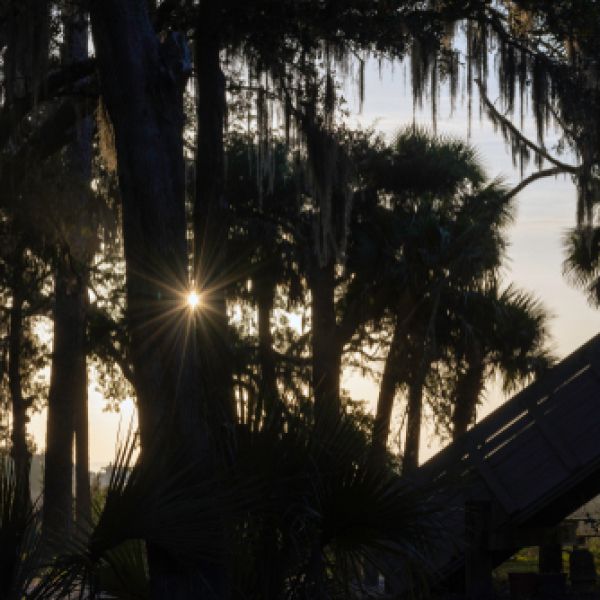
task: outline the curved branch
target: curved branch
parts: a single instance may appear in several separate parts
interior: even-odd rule
[[[522,144],[564,172],[568,172],[572,174],[580,174],[580,167],[576,165],[570,165],[561,161],[553,156],[545,149],[524,136],[520,130],[508,119],[498,111],[486,94],[484,90],[480,79],[474,79],[479,89],[480,97],[492,120],[497,122],[510,131],[511,135],[515,136]]]
[[[548,169],[537,171],[524,179],[504,196],[506,200],[511,199],[527,186],[537,180],[543,178],[568,173],[572,173],[572,170],[566,170],[560,167],[554,167]]]

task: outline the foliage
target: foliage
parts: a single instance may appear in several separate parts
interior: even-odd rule
[[[18,600],[24,597],[32,584],[36,575],[38,566],[36,554],[39,548],[39,525],[36,513],[30,506],[23,502],[18,490],[16,477],[12,459],[4,453],[0,453],[0,596],[7,600]]]
[[[241,598],[348,598],[360,595],[364,565],[373,563],[383,572],[423,571],[436,542],[443,535],[442,508],[436,504],[434,490],[416,490],[388,469],[374,468],[368,461],[368,444],[349,418],[333,418],[326,425],[314,426],[304,417],[291,417],[282,427],[244,428],[240,432],[235,462],[216,477],[206,479],[201,463],[182,470],[177,450],[167,462],[161,459],[162,443],[150,450],[152,460],[132,462],[134,444],[131,438],[119,452],[98,522],[90,532],[81,531],[70,541],[62,540],[48,570],[31,595],[36,598],[61,597],[73,588],[86,589],[90,595],[107,591],[116,598],[147,598],[143,539],[190,565],[201,559],[228,564],[232,570],[234,596]],[[225,538],[219,535],[217,523],[225,523]]]

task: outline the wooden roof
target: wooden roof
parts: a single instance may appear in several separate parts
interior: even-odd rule
[[[424,464],[418,471],[417,480],[429,485],[434,481],[442,487],[443,502],[448,510],[448,535],[452,548],[447,543],[439,552],[435,562],[441,573],[447,573],[461,565],[464,546],[464,506],[470,501],[489,501],[492,507],[491,518],[492,532],[557,523],[600,491],[600,334],[590,340],[554,367],[544,376],[517,394],[461,437]]]

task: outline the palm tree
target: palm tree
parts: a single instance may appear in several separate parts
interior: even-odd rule
[[[430,366],[436,358],[436,325],[446,309],[445,298],[456,289],[465,289],[485,280],[499,266],[504,246],[501,230],[510,219],[510,204],[499,182],[487,182],[474,150],[462,142],[430,136],[422,131],[413,129],[400,132],[393,146],[385,150],[387,160],[377,162],[368,177],[388,205],[379,208],[385,215],[382,221],[392,228],[393,236],[384,228],[372,235],[388,245],[386,279],[393,279],[397,293],[390,296],[388,308],[395,326],[380,392],[373,442],[379,453],[385,448],[394,396],[399,383],[406,383],[410,391],[407,439],[405,457],[407,467],[418,465],[418,448],[423,390]],[[393,365],[402,360],[407,364],[402,368]]]
[[[459,300],[460,306],[454,307],[451,317],[456,320],[450,351],[454,360],[452,368],[456,375],[451,397],[451,414],[452,436],[454,440],[465,432],[475,421],[476,406],[480,402],[485,383],[495,372],[503,378],[505,392],[511,391],[531,378],[537,376],[552,364],[553,358],[548,349],[548,315],[541,303],[530,294],[509,286],[501,292],[494,284],[490,289],[465,293]]]

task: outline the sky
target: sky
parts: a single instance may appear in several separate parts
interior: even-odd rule
[[[566,356],[600,330],[600,312],[588,307],[583,293],[568,286],[562,275],[562,241],[565,231],[576,223],[576,190],[569,177],[543,179],[530,185],[517,196],[516,221],[508,230],[510,244],[504,279],[534,293],[544,304],[553,316],[550,326],[554,351],[559,358]],[[349,123],[375,127],[391,140],[395,131],[413,123],[413,113],[418,123],[431,127],[431,115],[426,102],[424,110],[414,113],[411,96],[403,66],[383,65],[381,71],[374,61],[367,63],[365,78],[365,101],[359,113],[357,86],[348,85],[345,93],[350,111]],[[97,470],[109,463],[114,456],[118,429],[125,430],[135,416],[134,403],[126,400],[118,414],[105,412],[104,400],[95,388],[91,376],[89,417],[90,421],[90,454],[92,470]],[[485,118],[480,121],[476,107],[472,123],[470,142],[475,146],[490,178],[501,177],[509,184],[514,185],[520,181],[520,172],[513,167],[510,151],[499,134]],[[455,114],[450,117],[450,100],[442,89],[439,101],[438,133],[466,139],[468,131],[466,108],[458,100]],[[353,372],[346,372],[342,384],[355,399],[362,399],[374,407],[377,397],[377,384]],[[487,400],[478,412],[478,418],[484,417],[504,400],[498,385],[491,385],[487,395]],[[33,416],[30,427],[39,449],[43,447],[45,435],[45,412]],[[439,448],[439,443],[428,431],[422,438],[421,458],[427,459]],[[530,116],[525,119],[524,133],[535,140],[534,121]],[[492,90],[489,95],[493,102],[496,96]],[[566,163],[571,157],[562,156]]]

